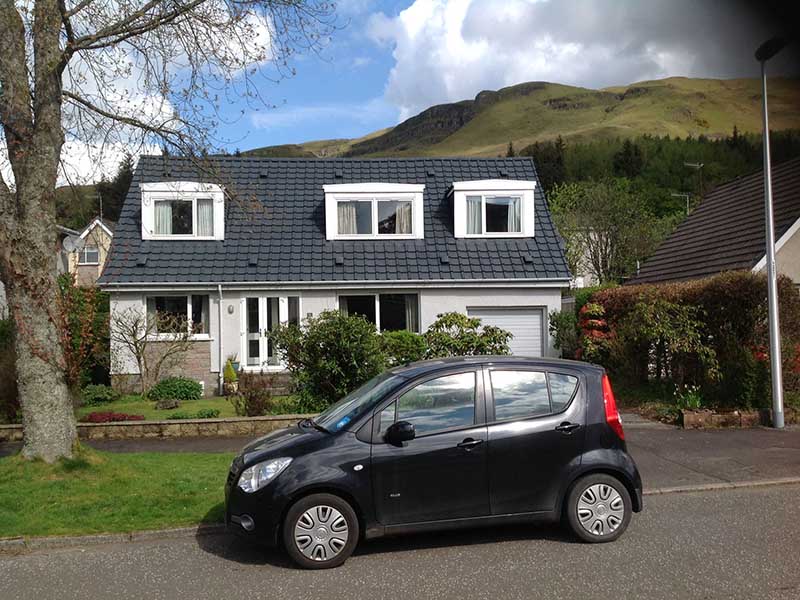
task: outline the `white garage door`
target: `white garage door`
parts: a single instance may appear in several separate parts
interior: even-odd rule
[[[542,329],[543,323],[542,310],[533,308],[497,308],[482,307],[478,308],[468,308],[468,316],[480,318],[483,324],[496,326],[512,333],[514,337],[509,344],[512,354],[524,356],[540,357],[544,355]]]

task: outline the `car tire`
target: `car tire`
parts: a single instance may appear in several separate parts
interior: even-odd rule
[[[629,492],[620,480],[612,476],[604,474],[593,474],[578,479],[571,487],[567,496],[565,509],[567,521],[571,530],[580,540],[590,543],[602,543],[614,541],[624,533],[630,521],[632,513],[632,504]]]
[[[307,496],[300,499],[289,509],[283,522],[282,533],[283,545],[291,559],[299,566],[306,569],[324,569],[337,567],[344,563],[354,550],[359,540],[359,522],[354,510],[348,502],[336,495],[321,493]]]

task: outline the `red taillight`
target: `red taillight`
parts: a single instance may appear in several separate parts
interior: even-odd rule
[[[604,373],[602,380],[603,395],[605,408],[605,415],[607,423],[611,427],[621,440],[625,439],[621,418],[616,403],[608,375]]]

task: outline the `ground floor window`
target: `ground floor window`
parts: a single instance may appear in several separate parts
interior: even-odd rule
[[[182,332],[188,327],[193,334],[209,334],[209,295],[165,295],[163,296],[150,296],[146,298],[148,326],[155,333],[175,333]]]
[[[419,299],[418,294],[399,294],[388,293],[384,294],[363,294],[339,295],[339,307],[341,312],[348,315],[360,315],[375,325],[381,331],[388,331],[407,330],[415,332],[419,332]]]

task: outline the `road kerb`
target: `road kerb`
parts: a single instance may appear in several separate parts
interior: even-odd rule
[[[671,494],[726,490],[731,489],[735,489],[800,484],[800,477],[787,477],[785,478],[778,478],[757,480],[726,482],[718,482],[681,486],[677,486],[649,489],[643,491],[643,496],[651,496]]]
[[[118,543],[125,543],[171,539],[181,539],[225,533],[225,526],[221,524],[200,525],[202,526],[140,531],[116,534],[100,534],[81,536],[18,537],[0,539],[0,556],[11,556],[29,553],[33,551]],[[800,477],[789,477],[762,480],[712,483],[649,489],[643,492],[643,496],[653,496],[673,494],[788,485],[800,485]]]

